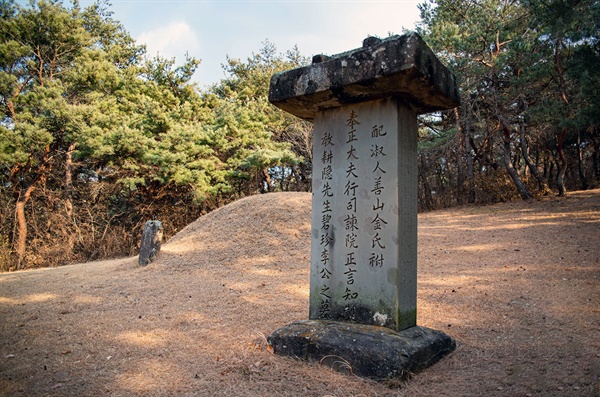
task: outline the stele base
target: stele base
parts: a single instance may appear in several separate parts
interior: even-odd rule
[[[378,381],[392,379],[404,379],[410,374],[420,371],[433,364],[455,349],[456,345],[455,341],[443,332],[419,326],[410,327],[401,331],[395,331],[385,327],[319,320],[305,320],[289,324],[273,332],[267,339],[275,354],[292,357],[306,361],[317,362],[339,372],[356,375]]]

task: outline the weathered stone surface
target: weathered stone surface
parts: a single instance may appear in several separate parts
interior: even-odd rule
[[[332,320],[388,327],[397,331],[416,325],[417,287],[417,117],[410,107],[393,97],[359,103],[320,112],[315,117],[313,139],[313,186],[310,276],[310,319]]]
[[[275,331],[268,337],[268,341],[276,354],[294,357],[304,360],[320,362],[339,372],[349,373],[376,380],[380,380],[405,377],[410,373],[419,371],[431,365],[456,348],[456,342],[443,332],[417,326],[397,332],[384,327],[343,323],[331,321],[306,320],[289,324]]]
[[[160,252],[163,233],[163,227],[161,222],[157,220],[146,221],[146,223],[143,230],[140,247],[138,262],[140,266],[145,266],[153,261]]]
[[[282,72],[272,76],[269,94],[269,101],[280,108],[303,119],[313,120],[318,111],[342,106],[347,104],[382,98],[397,97],[411,105],[417,114],[421,114],[456,107],[459,103],[459,95],[455,77],[435,56],[420,37],[414,33],[384,39],[368,38],[363,42],[363,47],[330,57],[321,56],[315,57],[312,65]]]
[[[332,57],[317,55],[310,66],[279,73],[272,77],[269,98],[273,104],[292,114],[315,123],[313,155],[313,209],[311,251],[310,320],[292,323],[272,333],[268,339],[276,354],[320,362],[340,371],[378,380],[402,377],[431,365],[456,347],[455,342],[442,332],[416,326],[417,218],[417,114],[453,108],[460,103],[455,77],[439,61],[418,35],[408,34],[383,40],[371,37],[364,40],[363,47]]]

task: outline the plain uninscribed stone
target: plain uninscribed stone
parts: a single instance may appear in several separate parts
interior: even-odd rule
[[[145,266],[152,262],[160,252],[163,234],[163,227],[161,222],[157,220],[152,220],[146,222],[143,230],[140,247],[138,262],[140,266]]]

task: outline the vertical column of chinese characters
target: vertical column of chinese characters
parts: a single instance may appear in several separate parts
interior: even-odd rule
[[[333,171],[332,167],[333,159],[333,148],[332,136],[330,132],[325,132],[321,140],[321,145],[323,149],[322,155],[320,160],[322,164],[322,176],[323,186],[320,193],[322,202],[320,236],[320,259],[321,269],[319,273],[322,282],[319,294],[321,299],[321,303],[319,307],[319,318],[327,319],[331,319],[331,292],[329,286],[329,282],[332,271],[330,270],[331,262],[331,249],[333,241],[333,237],[331,227],[332,211],[332,204],[334,193],[330,184],[333,179]]]
[[[371,138],[372,142],[370,155],[371,159],[370,163],[374,164],[372,171],[373,181],[373,185],[370,190],[373,195],[372,203],[373,219],[371,225],[373,234],[371,245],[371,252],[368,261],[369,267],[374,269],[383,267],[385,259],[384,257],[385,243],[380,236],[380,232],[384,229],[388,222],[384,219],[383,214],[385,203],[383,192],[385,187],[382,181],[383,177],[387,172],[382,165],[383,159],[386,155],[384,152],[384,141],[387,133],[382,125],[374,125],[371,130]]]
[[[352,287],[355,281],[354,275],[357,271],[356,253],[358,248],[358,231],[359,233],[357,214],[357,189],[359,189],[358,180],[358,171],[355,163],[359,159],[355,145],[358,142],[356,126],[360,124],[356,111],[352,110],[346,122],[348,129],[345,149],[347,149],[346,154],[344,195],[347,200],[346,207],[346,212],[344,217],[345,237],[345,253],[344,274],[346,277],[346,286],[345,291],[342,297],[346,302],[344,312],[344,317],[348,320],[354,320],[354,307],[351,302],[358,298],[358,293]]]

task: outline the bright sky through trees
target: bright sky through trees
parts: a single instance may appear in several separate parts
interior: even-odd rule
[[[412,0],[363,1],[317,0],[246,0],[242,1],[216,0],[112,0],[113,15],[138,42],[147,44],[148,55],[160,54],[167,57],[176,57],[176,64],[183,64],[185,51],[202,61],[194,79],[202,86],[215,83],[224,77],[221,65],[226,63],[226,55],[243,60],[262,47],[261,43],[267,39],[275,45],[279,51],[285,52],[297,45],[302,55],[310,57],[316,54],[334,54],[359,47],[363,39],[369,35],[387,37],[389,32],[400,34],[404,28],[412,30],[419,17],[418,1]],[[90,0],[80,0],[81,7],[86,7],[94,2]],[[19,0],[22,5],[27,1]]]

